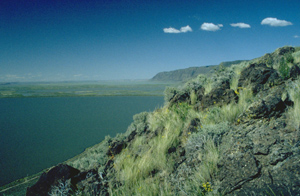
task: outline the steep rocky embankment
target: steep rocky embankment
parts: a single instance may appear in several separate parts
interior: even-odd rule
[[[167,88],[165,93],[166,105],[150,113],[145,112],[134,116],[134,121],[125,134],[121,134],[114,138],[107,137],[103,142],[87,150],[83,154],[53,168],[42,175],[37,183],[27,189],[27,195],[74,195],[300,195],[300,109],[299,50],[292,47],[283,47],[270,54],[254,60],[218,70],[210,77],[200,75],[180,88]]]

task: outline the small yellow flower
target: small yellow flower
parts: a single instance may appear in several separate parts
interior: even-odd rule
[[[216,101],[214,101],[214,104],[216,104]]]
[[[165,136],[162,136],[163,139]]]
[[[235,92],[238,96],[239,94],[239,93],[236,89]]]
[[[191,133],[192,132],[188,132],[189,136]]]
[[[237,123],[240,123],[240,119],[239,120],[238,118]]]
[[[202,124],[200,127],[201,128],[203,128]]]

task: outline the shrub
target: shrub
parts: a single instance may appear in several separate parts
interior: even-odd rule
[[[58,185],[56,186],[51,187],[51,189],[49,193],[49,196],[61,196],[70,195],[71,190],[72,191],[71,187],[71,183],[69,182],[72,180],[68,180],[64,181],[60,180],[58,183]]]
[[[110,136],[106,136],[104,140],[100,143],[92,147],[88,148],[81,154],[65,162],[69,165],[80,170],[88,170],[93,168],[97,165],[99,165],[104,166],[99,168],[99,171],[102,171],[105,164],[108,160],[108,156],[106,154],[109,148],[109,145],[111,141],[111,137]]]
[[[287,53],[285,56],[286,62],[289,63],[294,63],[294,59],[292,53]]]
[[[144,129],[148,126],[148,119],[149,113],[147,112],[142,112],[138,114],[135,114],[133,117],[133,121],[127,129],[127,132],[126,130],[125,136],[127,136],[133,131],[141,132],[145,130]]]
[[[284,59],[282,56],[278,70],[282,78],[285,79],[289,78],[289,71],[290,69],[287,63]]]

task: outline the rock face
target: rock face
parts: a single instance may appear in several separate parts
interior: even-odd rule
[[[285,86],[286,85],[280,85],[268,91],[267,90],[268,94],[262,99],[260,99],[252,104],[250,106],[244,114],[250,116],[255,119],[264,118],[270,118],[275,116],[276,117],[280,116],[288,106],[292,104],[288,97],[284,100],[282,100],[283,93],[286,93]]]
[[[251,86],[254,94],[258,93],[261,90],[272,85],[274,85],[275,82],[280,79],[280,78],[276,70],[273,69],[266,66],[266,64],[262,63],[259,64],[255,63],[249,66],[242,71],[241,74],[240,78],[238,82],[238,87],[244,87]]]
[[[72,167],[67,165],[62,164],[53,168],[48,172],[47,173],[43,173],[37,183],[31,187],[28,188],[26,194],[26,196],[33,196],[48,195],[49,192],[51,188],[51,186],[56,185],[58,185],[59,182],[58,181],[62,179],[67,180],[73,177],[79,173],[80,173],[80,171]]]
[[[222,191],[229,195],[266,195],[272,191],[284,195],[299,195],[300,166],[298,163],[300,159],[299,141],[300,135],[300,131],[287,131],[283,117],[271,121],[265,120],[253,120],[241,126],[237,126],[234,131],[227,133],[223,138],[220,147],[222,149],[222,160],[219,166],[220,174],[215,178],[221,181]]]
[[[169,100],[169,105],[172,105],[176,103],[183,102],[191,103],[191,93],[190,91],[186,91],[182,93],[173,94],[175,95]],[[205,88],[203,86],[199,86],[194,89],[193,90],[197,99],[198,100],[202,100],[202,99],[204,96]]]
[[[292,79],[297,79],[297,78],[300,74],[300,67],[299,69],[300,63],[297,64],[299,65],[293,65],[290,70],[290,74],[289,74]]]
[[[230,89],[230,84],[228,80],[226,80],[222,82],[220,87],[214,89],[209,93],[202,98],[200,108],[199,105],[198,104],[198,109],[201,108],[202,109],[213,106],[219,106],[231,103],[232,102],[236,103],[238,101],[238,97],[234,90]]]

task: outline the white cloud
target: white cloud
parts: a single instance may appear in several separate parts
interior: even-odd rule
[[[179,28],[181,29],[179,30],[172,27],[166,28],[163,29],[164,33],[181,33],[192,32],[192,28],[188,25],[184,27]]]
[[[207,31],[216,31],[221,29],[219,28],[224,26],[221,24],[216,25],[212,23],[204,23],[201,25],[201,29]]]
[[[261,25],[268,25],[276,27],[280,26],[281,27],[285,26],[292,25],[292,23],[288,21],[284,20],[280,20],[276,18],[269,17],[264,19],[263,19],[261,23]]]
[[[295,34],[294,38],[299,38],[300,36],[296,35]]]
[[[171,28],[165,28],[162,30],[166,33],[180,33],[180,31],[174,28],[170,27]]]
[[[233,27],[246,28],[250,28],[252,27],[248,24],[244,23],[231,23],[233,24],[229,24]]]
[[[187,32],[192,32],[192,28],[188,25],[184,27],[181,27],[180,32],[186,33]]]

